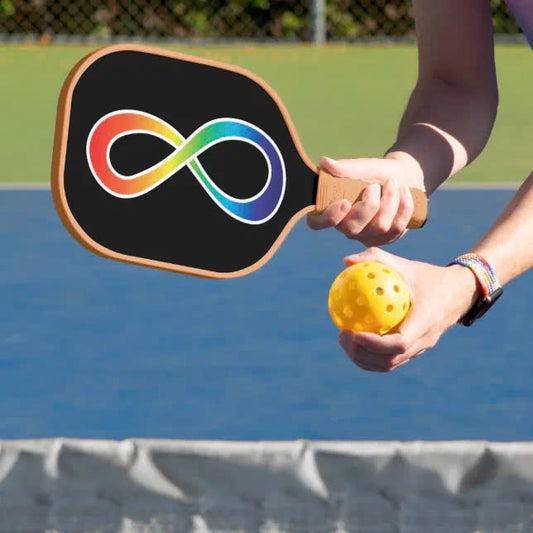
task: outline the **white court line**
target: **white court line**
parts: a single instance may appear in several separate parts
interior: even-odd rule
[[[514,190],[518,189],[521,184],[520,182],[450,182],[442,185],[439,189],[444,190]]]
[[[0,190],[10,190],[14,191],[33,190],[49,190],[51,185],[47,182],[29,182],[25,183],[15,182],[11,183],[7,182],[2,182],[4,183],[0,183]]]
[[[438,188],[441,190],[515,190],[522,184],[517,182],[513,183],[501,182],[449,182]],[[22,191],[27,190],[49,190],[51,185],[47,182],[36,182],[18,183],[0,182],[0,190]]]

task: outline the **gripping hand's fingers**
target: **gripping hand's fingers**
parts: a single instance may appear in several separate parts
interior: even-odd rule
[[[369,222],[365,228],[361,230],[357,238],[367,246],[379,246],[393,242],[403,236],[407,231],[407,226],[412,216],[414,209],[414,202],[410,191],[407,186],[398,186],[393,180],[389,180],[383,187],[383,191],[380,208],[373,220]]]
[[[400,200],[396,218],[394,220],[389,231],[398,234],[405,232],[413,214],[414,210],[414,202],[409,187],[404,185],[400,187]]]
[[[379,184],[375,183],[369,185],[363,193],[362,199],[354,204],[354,205],[339,225],[338,223],[337,229],[351,239],[357,239],[360,233],[376,215],[380,207],[381,195],[381,188]]]
[[[325,170],[334,176],[345,177],[352,179],[360,179],[371,182],[372,181],[381,183],[385,181],[381,176],[383,173],[383,161],[376,159],[348,159],[334,160],[323,156],[320,161],[320,166]],[[340,227],[341,223],[344,218],[351,219],[353,214],[351,211],[352,207],[351,203],[346,200],[342,202],[336,202],[331,205],[322,213],[312,213],[307,216],[307,223],[310,228],[314,230],[325,229],[331,227],[336,227],[342,231]],[[375,211],[371,217],[366,206],[361,210],[357,209],[358,214],[353,225],[356,232],[358,226],[364,227],[371,219],[375,214]],[[376,192],[374,191],[372,198],[375,202]],[[377,185],[373,188],[379,190],[379,186]],[[379,199],[378,199],[376,211],[379,206]],[[361,221],[361,216],[365,219]]]
[[[398,176],[403,177],[398,161],[381,158],[367,158],[334,160],[324,157],[320,161],[320,167],[333,176],[364,181],[368,183],[360,201],[356,202],[349,210],[347,204],[333,204],[320,214],[313,213],[307,216],[308,226],[312,229],[322,229],[334,227],[351,239],[356,239],[367,246],[378,246],[395,241],[405,233],[414,209],[414,203],[407,188],[398,186]]]
[[[397,183],[395,179],[390,179],[382,186],[382,193],[380,207],[376,215],[368,225],[366,229],[373,233],[385,234],[389,232],[393,222],[398,212],[400,201],[400,191]]]
[[[319,230],[337,226],[349,212],[353,205],[347,200],[341,200],[330,205],[326,210],[321,213],[311,213],[307,215],[307,223],[310,229],[315,230]]]
[[[391,243],[399,239],[408,231],[407,227],[410,221],[414,211],[414,202],[410,191],[407,186],[401,186],[399,189],[399,203],[396,215],[390,226],[390,230],[379,235],[372,241],[366,242],[367,246],[377,246]]]
[[[399,227],[397,223],[400,213],[400,208],[404,209],[402,202],[402,190],[398,185],[395,179],[392,178],[383,185],[379,208],[373,219],[369,221],[367,225],[361,229],[357,237],[358,240],[367,246],[377,246],[390,243],[402,236],[405,231],[405,227]],[[409,222],[409,219],[405,225]]]
[[[414,211],[414,202],[410,191],[407,186],[402,186],[398,189],[400,195],[398,209],[395,217],[390,227],[389,231],[378,236],[373,242],[369,242],[366,246],[377,246],[394,242],[403,236],[408,230],[408,226]]]

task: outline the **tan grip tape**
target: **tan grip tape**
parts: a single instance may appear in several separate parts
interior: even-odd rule
[[[318,186],[316,202],[316,211],[319,213],[323,211],[332,203],[339,200],[346,199],[353,203],[361,199],[362,193],[369,184],[365,181],[342,177],[335,177],[321,169],[319,171]],[[426,221],[427,216],[428,204],[427,198],[423,190],[415,188],[410,189],[414,204],[414,209],[412,217],[408,224],[407,228],[414,229],[422,227]]]

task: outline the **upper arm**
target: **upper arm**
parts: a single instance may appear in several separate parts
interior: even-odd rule
[[[484,92],[497,91],[494,58],[494,47],[490,0],[413,0],[419,55],[419,80],[436,79],[456,86],[484,88]]]

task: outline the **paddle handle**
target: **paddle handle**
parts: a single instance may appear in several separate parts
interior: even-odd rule
[[[349,178],[333,176],[319,168],[318,184],[316,202],[316,212],[322,212],[332,203],[339,200],[346,199],[353,203],[360,200],[365,189],[370,184],[367,182]],[[414,209],[412,217],[407,227],[411,229],[421,228],[425,223],[427,218],[428,204],[427,196],[422,190],[415,188],[409,188],[414,202]]]

